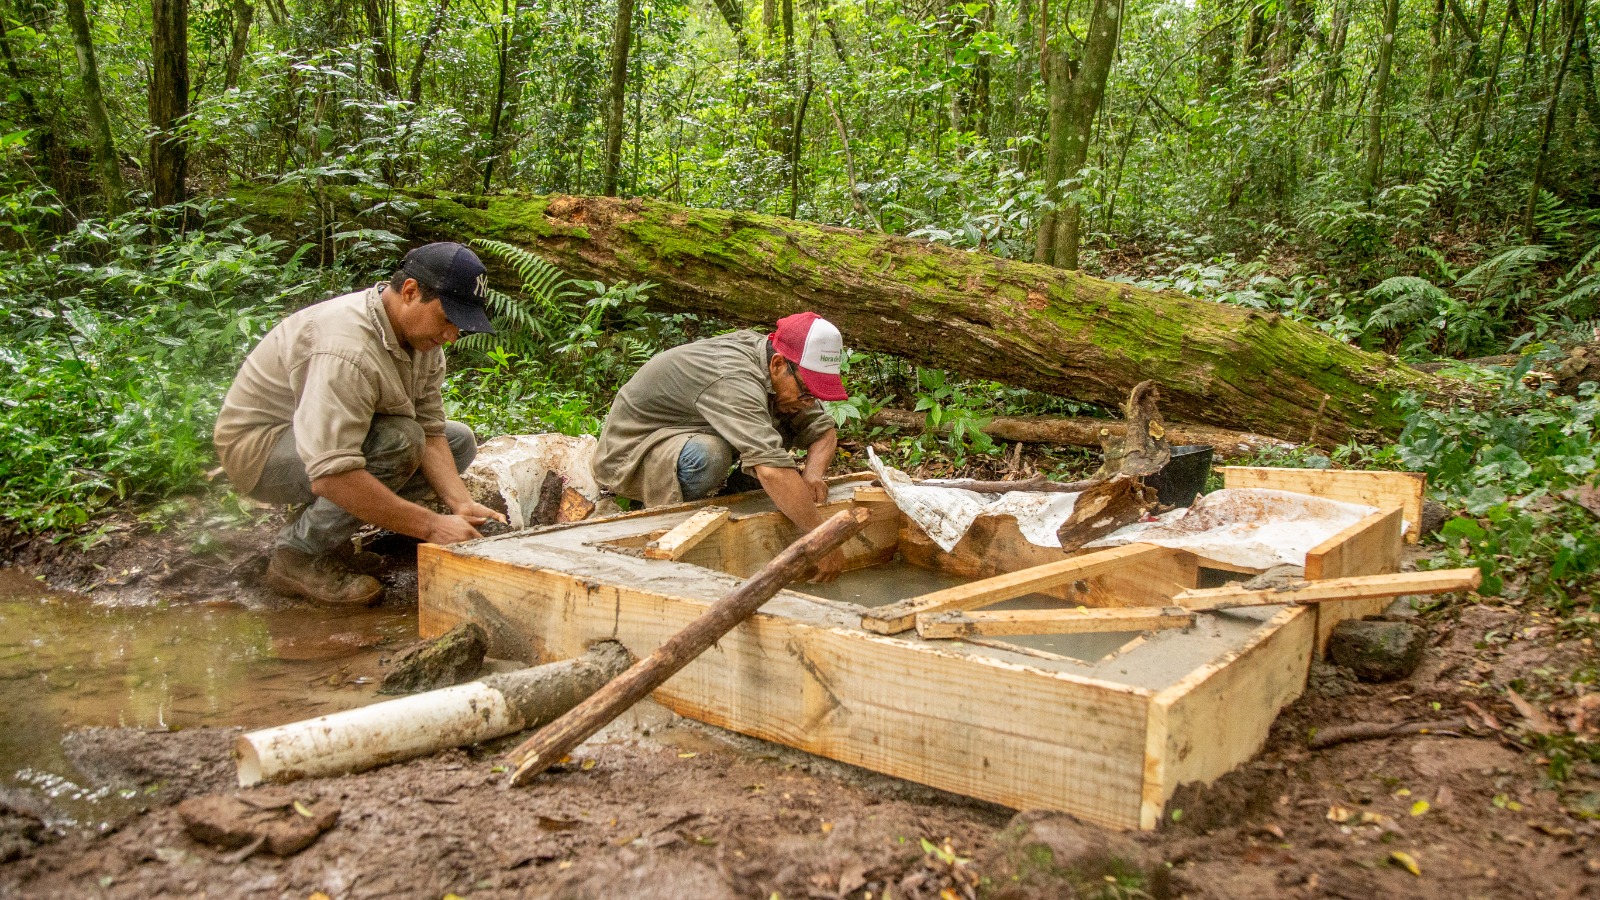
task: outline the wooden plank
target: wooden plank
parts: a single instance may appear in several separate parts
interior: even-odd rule
[[[1306,579],[1313,580],[1398,572],[1404,543],[1401,534],[1403,509],[1394,508],[1379,511],[1344,529],[1307,553],[1305,565]],[[1393,601],[1389,598],[1374,598],[1321,605],[1317,610],[1318,653],[1325,651],[1333,629],[1343,620],[1382,614]]]
[[[1391,508],[1376,512],[1349,526],[1310,550],[1305,560],[1305,576],[1309,580],[1398,572],[1403,548],[1400,531],[1403,509]]]
[[[684,554],[677,562],[696,565],[741,577],[752,575],[800,536],[799,530],[782,514],[774,511],[734,517],[713,536]],[[867,528],[844,544],[845,571],[887,563],[895,557],[901,516],[893,504],[862,504],[872,517]],[[819,506],[819,512],[824,518],[854,505],[852,501],[840,501]]]
[[[923,639],[947,639],[994,636],[1130,632],[1191,627],[1194,622],[1194,613],[1171,607],[1127,607],[1129,608],[1017,610],[999,611],[990,610],[924,613],[916,616],[916,630]]]
[[[1405,595],[1423,595],[1475,589],[1481,583],[1481,571],[1475,567],[1419,572],[1406,572],[1300,582],[1279,588],[1248,589],[1236,584],[1222,587],[1184,591],[1173,598],[1173,603],[1186,609],[1201,611],[1257,606],[1288,604],[1308,605],[1342,601],[1387,598]]]
[[[1315,641],[1314,610],[1293,606],[1281,611],[1259,629],[1246,646],[1225,654],[1155,696],[1149,707],[1145,777],[1140,819],[1142,829],[1158,827],[1167,802],[1180,785],[1195,782],[1209,784],[1259,752],[1279,711],[1304,692]]]
[[[1266,488],[1313,495],[1336,501],[1362,504],[1384,509],[1400,507],[1405,519],[1405,541],[1415,543],[1419,540],[1422,509],[1427,479],[1423,473],[1224,466],[1222,470],[1225,488]]]
[[[911,629],[919,613],[975,609],[1096,575],[1136,565],[1142,559],[1161,559],[1180,552],[1151,545],[1137,543],[1072,557],[923,595],[867,611],[862,617],[862,628],[875,633],[894,634]]]
[[[731,515],[730,509],[718,506],[708,506],[698,511],[643,548],[643,554],[646,558],[660,560],[677,560],[727,522]]]
[[[1108,828],[1138,827],[1147,705],[1152,692],[1010,662],[951,652],[952,644],[925,644],[759,612],[655,691],[654,699],[685,716],[880,772],[1012,807],[1061,810]],[[542,555],[521,544],[514,564],[426,545],[419,552],[419,616],[425,636],[436,634],[463,619],[486,625],[493,656],[536,650],[544,660],[571,658],[599,639],[617,639],[636,655],[646,655],[704,611],[709,601],[664,595],[633,585],[604,583],[549,568],[562,557]]]
[[[875,485],[862,485],[855,488],[853,494],[853,501],[860,503],[893,503],[892,498],[883,487]]]

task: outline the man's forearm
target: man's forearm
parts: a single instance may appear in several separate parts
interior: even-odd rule
[[[472,499],[456,468],[455,461],[447,439],[442,435],[429,435],[426,439],[420,468],[425,478],[439,499],[448,509],[458,510]]]
[[[821,524],[821,517],[814,501],[811,489],[805,482],[799,469],[759,465],[754,467],[754,472],[767,494],[780,511],[803,532],[808,532]]]
[[[321,477],[311,483],[313,493],[334,503],[358,519],[381,528],[424,540],[429,534],[437,514],[396,494],[365,469],[355,469],[334,475]]]
[[[832,462],[837,451],[837,430],[830,430],[808,446],[804,467],[804,475],[811,477],[822,478],[826,477],[827,471]]]

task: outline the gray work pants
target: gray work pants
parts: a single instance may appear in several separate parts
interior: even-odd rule
[[[322,555],[352,538],[364,523],[336,504],[313,493],[304,465],[296,451],[292,427],[276,443],[251,497],[264,502],[279,504],[311,504],[302,514],[280,531],[274,546],[297,550],[312,556]],[[362,446],[366,471],[399,496],[414,501],[433,499],[435,494],[420,470],[425,441],[423,426],[409,417],[376,415]],[[471,428],[460,422],[448,421],[444,431],[458,472],[463,472],[475,457],[477,446]]]

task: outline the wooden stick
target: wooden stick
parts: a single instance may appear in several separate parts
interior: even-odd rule
[[[917,614],[925,613],[975,609],[1096,575],[1137,562],[1175,554],[1180,552],[1147,544],[1136,543],[1102,550],[1008,573],[904,600],[893,604],[868,610],[862,616],[862,628],[881,634],[895,634],[914,628]]]
[[[731,512],[727,507],[709,506],[700,510],[674,527],[644,548],[643,556],[650,559],[665,560],[677,560],[729,520]]]
[[[1417,734],[1455,733],[1473,727],[1468,719],[1451,719],[1434,722],[1372,723],[1362,723],[1318,729],[1309,742],[1310,749],[1321,749],[1343,743]]]
[[[1294,583],[1280,588],[1253,590],[1234,585],[1205,589],[1189,589],[1178,594],[1172,599],[1175,604],[1191,610],[1215,610],[1254,606],[1289,604],[1309,604],[1337,601],[1370,599],[1408,595],[1421,595],[1475,589],[1481,584],[1481,571],[1476,568],[1457,569],[1347,577]]]
[[[707,611],[651,654],[555,721],[546,726],[508,755],[515,768],[509,780],[512,785],[522,785],[564,757],[567,753],[678,672],[744,620],[781,589],[866,527],[871,517],[867,509],[857,508],[841,511],[784,550],[758,572],[710,607]]]
[[[1191,611],[1175,607],[1128,607],[1124,608],[1092,608],[924,613],[916,617],[916,632],[925,639],[946,639],[991,636],[1108,633],[1184,628],[1192,626],[1195,614]]]

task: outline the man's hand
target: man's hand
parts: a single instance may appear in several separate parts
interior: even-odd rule
[[[482,537],[473,525],[482,524],[483,518],[475,523],[464,516],[459,515],[436,515],[430,522],[429,528],[423,539],[429,543],[440,544],[450,544]]]
[[[497,521],[503,524],[507,522],[506,516],[473,500],[456,505],[453,509],[455,515],[465,520],[473,526],[479,526],[491,520]]]
[[[812,474],[808,471],[802,473],[802,480],[811,491],[813,502],[819,505],[827,503],[829,487],[822,476]]]
[[[807,580],[812,583],[830,583],[836,581],[841,572],[845,559],[841,550],[837,549],[818,561]]]

